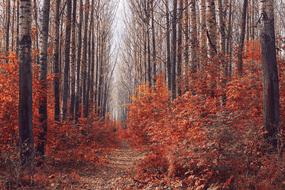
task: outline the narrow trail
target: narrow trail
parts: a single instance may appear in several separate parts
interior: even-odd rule
[[[91,190],[106,190],[136,189],[135,184],[133,180],[134,171],[135,167],[135,163],[144,157],[144,153],[134,150],[127,146],[122,146],[121,148],[115,149],[106,155],[107,162],[98,168],[85,168],[87,169],[81,173],[84,175],[80,175],[80,189]]]

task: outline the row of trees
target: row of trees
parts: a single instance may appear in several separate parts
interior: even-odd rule
[[[54,113],[53,120],[57,122],[66,122],[70,121],[79,122],[80,117],[86,118],[98,114],[100,118],[104,118],[109,108],[108,104],[110,100],[109,95],[110,83],[113,67],[111,63],[111,43],[112,33],[111,28],[116,4],[115,6],[111,1],[79,0],[45,0],[41,1],[33,0],[5,0],[2,5],[2,18],[1,23],[3,26],[1,32],[2,39],[0,48],[6,61],[9,59],[9,55],[16,52],[20,64],[19,77],[19,121],[21,152],[21,156],[22,164],[30,163],[34,154],[33,127],[39,127],[39,142],[36,147],[38,156],[44,157],[47,138],[47,133],[48,121],[51,121],[49,113]],[[37,74],[34,70],[35,67],[39,67],[39,79],[40,97],[34,101],[39,101],[38,108],[39,117],[38,126],[33,126],[33,102],[32,76]],[[54,105],[52,111],[47,108],[51,105]]]
[[[281,19],[274,20],[274,15],[279,13],[282,8],[283,2],[279,1],[268,0],[257,2],[253,0],[238,1],[234,0],[151,0],[128,1],[130,16],[126,19],[128,36],[125,37],[125,46],[121,58],[123,63],[121,81],[124,85],[118,93],[132,95],[139,84],[145,83],[154,88],[157,75],[164,72],[172,100],[188,91],[195,94],[194,86],[205,78],[209,77],[208,83],[203,86],[210,86],[208,96],[215,98],[220,96],[218,89],[222,89],[234,78],[244,76],[244,51],[258,51],[259,46],[257,42],[261,41],[261,59],[263,67],[264,89],[264,124],[268,132],[268,139],[276,148],[277,144],[277,134],[279,130],[279,93],[278,74],[276,54],[276,43],[280,48],[283,42],[275,40],[275,33],[279,36],[283,33],[282,28],[283,24]],[[225,106],[227,99],[226,94],[222,93],[219,107]],[[122,118],[126,118],[126,108],[122,108]],[[130,102],[130,99],[121,99],[122,102]],[[259,64],[253,57],[252,64]]]

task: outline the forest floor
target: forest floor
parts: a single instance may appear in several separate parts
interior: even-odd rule
[[[96,153],[101,160],[100,163],[72,158],[72,156],[60,159],[47,158],[45,164],[40,167],[36,167],[33,177],[23,178],[17,179],[15,171],[8,176],[7,175],[9,168],[0,171],[0,190],[20,189],[31,190],[37,189],[56,190],[73,190],[71,189],[78,190],[124,190],[139,189],[140,184],[134,180],[136,162],[144,158],[145,151],[141,150],[136,150],[130,147],[124,142],[117,147],[113,148],[103,148]],[[6,179],[1,177],[6,175]],[[30,176],[28,173],[26,176]]]
[[[94,166],[83,168],[85,169],[78,168],[80,177],[79,183],[75,189],[96,190],[104,190],[119,189],[117,190],[126,189],[124,190],[131,189],[137,189],[137,184],[133,181],[135,165],[138,161],[144,157],[144,153],[137,150],[134,150],[128,147],[124,146],[119,148],[112,150],[109,154],[105,155],[106,159],[106,163],[99,166],[99,167]]]

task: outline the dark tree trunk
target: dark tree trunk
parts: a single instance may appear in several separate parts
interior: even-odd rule
[[[216,56],[218,52],[217,45],[217,26],[216,15],[215,0],[207,0],[208,4],[208,8],[207,23],[207,29],[208,27],[207,35],[210,48],[210,52],[209,50],[210,56],[211,58]]]
[[[274,0],[262,0],[262,26],[260,39],[261,41],[261,60],[263,67],[263,93],[264,101],[263,99],[264,107],[264,125],[268,133],[266,137],[267,141],[272,144],[274,148],[277,148],[278,137],[280,117],[280,110],[279,83],[277,63],[276,56],[275,35],[274,20]]]
[[[9,52],[9,46],[10,30],[10,14],[11,4],[11,0],[6,0],[6,37],[5,35],[6,39],[5,40],[6,56],[8,56]],[[6,62],[8,63],[8,58]]]
[[[241,77],[243,74],[243,54],[244,46],[245,34],[246,24],[247,12],[248,4],[248,0],[244,0],[242,16],[242,19],[240,27],[241,27],[241,31],[239,44],[238,51],[238,62],[237,67],[238,75]]]
[[[152,0],[152,8],[151,6],[152,10],[151,9],[152,16],[151,14],[152,18],[152,23],[151,21],[152,25],[151,24],[152,32],[152,53],[153,51],[152,55],[153,69],[153,83],[155,86],[156,82],[156,72],[157,68],[156,63],[156,40],[155,25],[154,10],[154,0]]]
[[[39,50],[39,32],[40,34],[39,30],[41,30],[37,27],[39,26],[38,19],[38,6],[37,8],[38,3],[37,0],[33,0],[33,5],[34,21],[36,26],[35,27],[37,31],[35,35],[34,46],[35,49],[36,47],[36,50]],[[35,59],[37,64],[39,64],[39,57],[37,54]]]
[[[31,57],[32,49],[31,31],[32,15],[32,11],[31,0],[20,0],[19,3],[20,10],[19,15],[19,62],[20,66],[19,75],[19,124],[20,146],[20,152],[21,164],[29,166],[33,160],[34,154],[33,136],[32,121],[32,55]]]
[[[181,96],[182,94],[182,62],[182,58],[183,52],[182,54],[183,48],[182,40],[183,26],[183,7],[184,9],[183,1],[185,0],[179,0],[179,13],[178,30],[178,47],[177,64],[177,70],[178,88],[178,96]]]
[[[14,33],[15,29],[14,31],[15,27],[15,23],[17,22],[16,19],[17,0],[13,0],[13,6],[12,15],[13,13],[12,17],[12,21],[11,30],[12,28],[11,35],[12,33],[11,42],[11,50],[14,51],[15,51],[15,31]]]
[[[60,8],[61,0],[56,0],[55,21],[56,19],[55,30],[55,36],[54,43],[55,45],[53,57],[54,83],[54,117],[55,121],[59,122],[60,120],[60,61],[59,57],[60,45]]]
[[[81,114],[80,106],[81,102],[81,95],[82,89],[80,84],[81,76],[80,78],[81,70],[81,62],[82,44],[82,32],[83,14],[83,2],[84,1],[80,0],[80,18],[78,28],[78,41],[77,58],[77,69],[76,86],[77,90],[76,93],[76,99],[75,103],[76,105],[75,110],[76,122],[78,122],[78,120]]]
[[[166,31],[167,29],[166,33],[167,49],[167,72],[168,90],[171,90],[172,86],[172,73],[171,75],[172,71],[171,58],[171,52],[170,35],[170,19],[169,4],[168,0],[166,0]]]
[[[171,60],[172,74],[171,72],[172,77],[170,78],[172,78],[171,83],[172,81],[172,89],[171,87],[172,93],[172,99],[175,99],[176,97],[176,78],[176,67],[177,49],[177,0],[173,0],[173,10],[172,27],[172,50],[171,55],[172,53],[172,62]]]
[[[89,13],[89,0],[86,0],[85,5],[85,7],[88,6],[88,9],[86,10],[85,11],[85,20],[84,29],[83,46],[83,50],[82,67],[82,72],[81,77],[82,77],[83,97],[83,117],[87,117],[88,115],[88,108],[87,91],[87,63],[88,61],[87,56],[88,38],[88,29]]]
[[[199,63],[198,54],[197,54],[198,40],[197,28],[196,13],[196,0],[191,0],[190,10],[191,14],[191,48],[191,69],[192,73],[195,73],[197,70]]]
[[[62,99],[63,103],[62,110],[62,114],[63,118],[61,119],[66,120],[67,118],[67,107],[68,103],[69,87],[69,83],[70,65],[70,51],[71,33],[71,22],[72,6],[72,2],[71,0],[67,0],[67,12],[66,19],[67,17],[65,32],[65,59],[64,72],[63,91]]]
[[[104,49],[104,31],[101,35],[100,40],[101,42],[99,56],[99,71],[98,88],[98,101],[99,115],[102,116],[102,104],[103,88],[104,88],[103,83],[104,82],[103,79],[104,79],[103,72],[104,70],[103,65],[104,59],[103,61]]]
[[[152,71],[151,56],[151,48],[150,39],[151,41],[150,36],[150,30],[148,26],[149,24],[148,22],[147,27],[147,47],[148,63],[148,79],[149,87],[153,86],[152,85]]]
[[[43,6],[41,12],[41,23],[40,21],[41,26],[40,31],[41,29],[40,36],[40,53],[39,57],[40,69],[40,87],[41,93],[40,91],[39,108],[40,122],[39,129],[40,127],[39,138],[39,143],[37,147],[37,152],[42,158],[45,154],[45,149],[47,137],[47,120],[48,116],[47,109],[47,61],[48,54],[47,56],[48,44],[49,25],[50,5],[50,0],[44,0],[43,2]]]
[[[94,45],[94,23],[94,8],[95,10],[94,3],[95,3],[94,0],[92,0],[91,3],[91,10],[90,23],[89,36],[89,40],[88,47],[89,45],[88,54],[88,73],[87,78],[88,76],[87,85],[87,114],[88,116],[90,112],[93,105],[93,99],[92,101],[93,95],[93,89],[94,71],[94,54],[93,50],[95,46]]]
[[[19,55],[19,24],[20,16],[19,18],[20,14],[20,5],[19,0],[17,0],[17,19],[16,34],[16,54]]]
[[[94,75],[95,71],[95,48],[96,50],[95,45],[95,24],[93,24],[92,31],[92,35],[91,39],[92,43],[91,52],[91,68],[90,85],[90,111],[91,113],[94,112],[94,98],[95,100],[94,91],[95,87],[94,84],[95,79]]]
[[[71,94],[70,111],[70,115],[73,120],[75,117],[75,84],[76,66],[75,68],[76,60],[76,21],[77,23],[76,18],[77,14],[76,10],[77,6],[77,1],[75,0],[73,0],[73,11],[72,16],[72,45],[71,70]]]
[[[97,35],[96,34],[97,39],[96,52],[96,68],[95,85],[95,102],[97,115],[99,112],[99,105],[98,101],[99,97],[99,77],[100,73],[99,66],[100,68],[99,63],[100,46],[100,22],[98,18],[97,21],[97,27],[96,31]]]

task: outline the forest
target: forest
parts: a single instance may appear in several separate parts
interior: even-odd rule
[[[285,2],[281,0],[0,0],[0,189],[7,190],[113,190],[285,190],[285,134],[283,129],[285,125]]]

